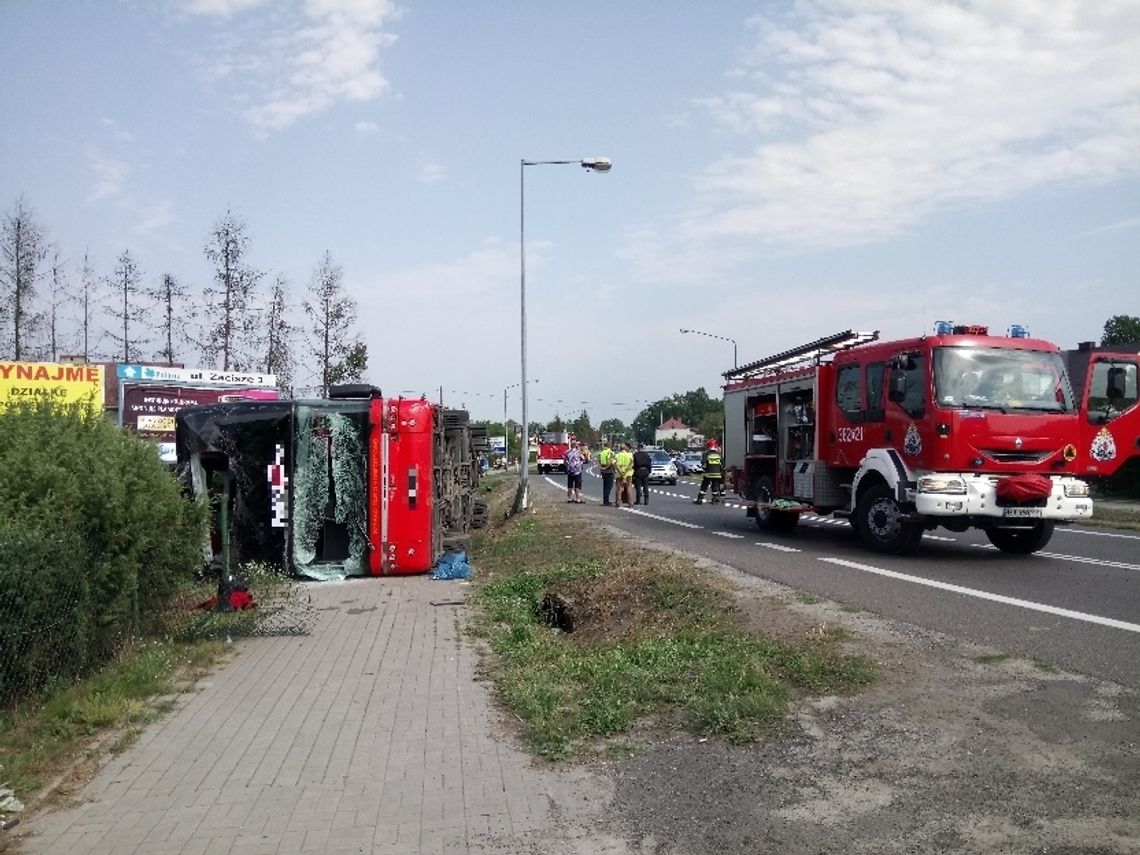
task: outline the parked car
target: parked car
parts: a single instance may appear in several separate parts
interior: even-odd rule
[[[679,470],[682,474],[698,474],[703,473],[703,461],[701,452],[687,452],[682,456],[681,461],[678,466]]]
[[[651,451],[652,466],[649,478],[649,483],[667,483],[673,485],[677,484],[678,472],[677,468],[669,454],[663,451]]]

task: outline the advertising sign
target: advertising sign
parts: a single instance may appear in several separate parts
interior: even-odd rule
[[[507,449],[506,436],[493,436],[488,438],[490,451],[495,454],[505,454]]]
[[[256,400],[275,399],[279,397],[277,390],[255,389],[200,388],[146,383],[148,384],[124,384],[122,388],[121,404],[122,424],[145,436],[169,442],[173,441],[175,429],[175,414],[184,407],[244,400]]]
[[[184,368],[130,364],[119,364],[117,368],[117,376],[121,381],[170,382],[199,386],[260,387],[275,387],[277,380],[276,375],[251,372],[225,371],[203,368]]]
[[[0,361],[0,408],[13,401],[47,398],[62,404],[87,403],[94,412],[102,412],[104,402],[103,367],[98,365]]]

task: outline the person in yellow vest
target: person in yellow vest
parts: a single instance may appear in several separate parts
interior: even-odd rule
[[[607,439],[603,444],[598,456],[599,471],[602,479],[603,501],[603,506],[610,506],[615,477],[615,453],[611,447],[610,443]]]
[[[709,439],[702,460],[704,469],[702,481],[694,504],[702,504],[705,490],[709,488],[711,503],[715,504],[721,502],[723,495],[723,458],[717,443],[715,439]]]
[[[615,456],[615,471],[617,487],[617,494],[615,500],[615,505],[619,506],[623,503],[628,506],[632,506],[633,500],[633,480],[634,464],[633,455],[628,442],[623,442],[620,450]]]

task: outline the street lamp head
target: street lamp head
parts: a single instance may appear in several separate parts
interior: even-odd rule
[[[601,172],[609,172],[612,168],[612,162],[609,158],[598,157],[594,158],[585,158],[580,161],[582,167],[592,171]]]

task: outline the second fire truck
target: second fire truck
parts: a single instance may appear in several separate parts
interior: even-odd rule
[[[1055,344],[1029,337],[1026,329],[1013,326],[1007,336],[991,336],[987,328],[940,322],[931,336],[880,343],[877,333],[841,332],[725,373],[725,456],[734,489],[744,497],[748,515],[763,529],[783,532],[794,528],[804,510],[848,518],[867,548],[900,555],[915,548],[926,531],[940,526],[956,532],[979,527],[1002,552],[1028,554],[1046,547],[1057,525],[1089,518],[1094,510],[1087,483],[1078,476],[1089,474],[1096,452],[1092,443],[1106,425],[1093,425],[1073,392],[1064,356]],[[1127,404],[1128,373],[1107,362],[1101,369],[1107,409]],[[1135,366],[1133,362],[1131,395],[1135,406]]]

